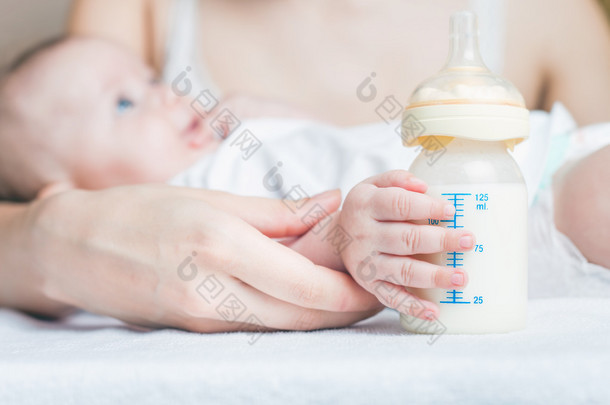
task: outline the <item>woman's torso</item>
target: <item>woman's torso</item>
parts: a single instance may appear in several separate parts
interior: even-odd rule
[[[436,2],[390,0],[381,2],[347,0],[335,1],[278,1],[270,0],[248,1],[198,0],[198,9],[193,30],[195,53],[216,88],[224,94],[241,93],[277,99],[307,110],[319,119],[338,124],[356,124],[379,121],[375,108],[388,96],[393,96],[404,105],[417,84],[440,69],[446,57],[448,46],[448,23],[451,12],[472,6],[472,0],[448,0]],[[515,83],[522,92],[530,108],[538,107],[543,78],[537,41],[531,37],[533,19],[521,9],[523,2],[487,1],[499,6],[505,4],[506,13],[480,16],[496,29],[493,47],[503,63],[494,67]],[[374,72],[372,83],[377,88],[377,97],[368,103],[356,96],[356,87]],[[171,18],[157,18],[155,26],[158,32],[171,32]],[[163,60],[166,44],[156,46],[157,60]],[[517,43],[528,45],[516,47]]]

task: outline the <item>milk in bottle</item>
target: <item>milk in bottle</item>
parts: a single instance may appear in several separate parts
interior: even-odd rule
[[[402,136],[404,146],[422,148],[420,153],[408,170],[428,184],[427,194],[450,202],[457,208],[454,217],[447,220],[427,220],[425,224],[455,229],[467,229],[475,233],[476,247],[469,252],[447,252],[421,256],[423,260],[452,268],[462,268],[468,273],[469,283],[462,289],[407,289],[416,296],[436,303],[440,310],[438,319],[427,321],[401,313],[401,324],[407,331],[419,333],[492,333],[518,330],[525,327],[527,294],[527,192],[519,167],[507,151],[528,136],[528,113],[521,95],[511,83],[489,71],[482,61],[478,50],[476,16],[470,12],[460,12],[452,15],[449,59],[441,72],[424,82],[415,90],[403,115]]]

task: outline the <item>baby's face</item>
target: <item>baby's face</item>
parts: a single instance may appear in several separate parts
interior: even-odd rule
[[[98,40],[79,39],[61,45],[40,61],[39,74],[44,75],[40,104],[41,109],[47,104],[48,124],[57,133],[53,148],[72,181],[78,187],[95,189],[124,184],[166,181],[195,162],[201,155],[213,149],[220,141],[203,129],[202,120],[184,98],[174,95],[169,87],[154,80],[153,72],[134,55],[115,45]]]

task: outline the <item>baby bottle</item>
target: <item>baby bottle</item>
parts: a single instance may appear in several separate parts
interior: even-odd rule
[[[421,255],[421,259],[438,265],[464,269],[468,274],[469,284],[463,289],[429,289],[407,288],[415,296],[437,303],[440,309],[439,318],[428,321],[401,314],[401,325],[408,331],[418,333],[496,333],[523,329],[526,323],[527,282],[527,191],[521,172],[508,150],[529,136],[529,115],[521,95],[510,82],[492,73],[484,64],[479,53],[476,15],[462,10],[451,17],[450,51],[447,63],[438,74],[420,84],[413,93],[402,119],[402,139],[404,146],[422,149],[408,170],[429,184],[427,194],[451,202],[456,208],[452,219],[442,220],[428,219],[425,224],[455,229],[466,229],[474,232],[476,243],[475,248],[467,252],[446,252],[437,254]]]

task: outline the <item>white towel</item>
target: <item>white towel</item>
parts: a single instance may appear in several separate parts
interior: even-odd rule
[[[304,404],[308,403],[349,404],[393,403],[540,404],[610,403],[610,304],[610,299],[561,298],[530,300],[527,329],[509,334],[436,336],[412,335],[402,331],[395,311],[387,309],[376,316],[348,328],[306,332],[276,332],[263,334],[251,345],[252,333],[198,334],[175,330],[139,331],[112,319],[81,313],[58,323],[40,321],[10,310],[0,310],[0,404],[178,404],[225,403]]]

